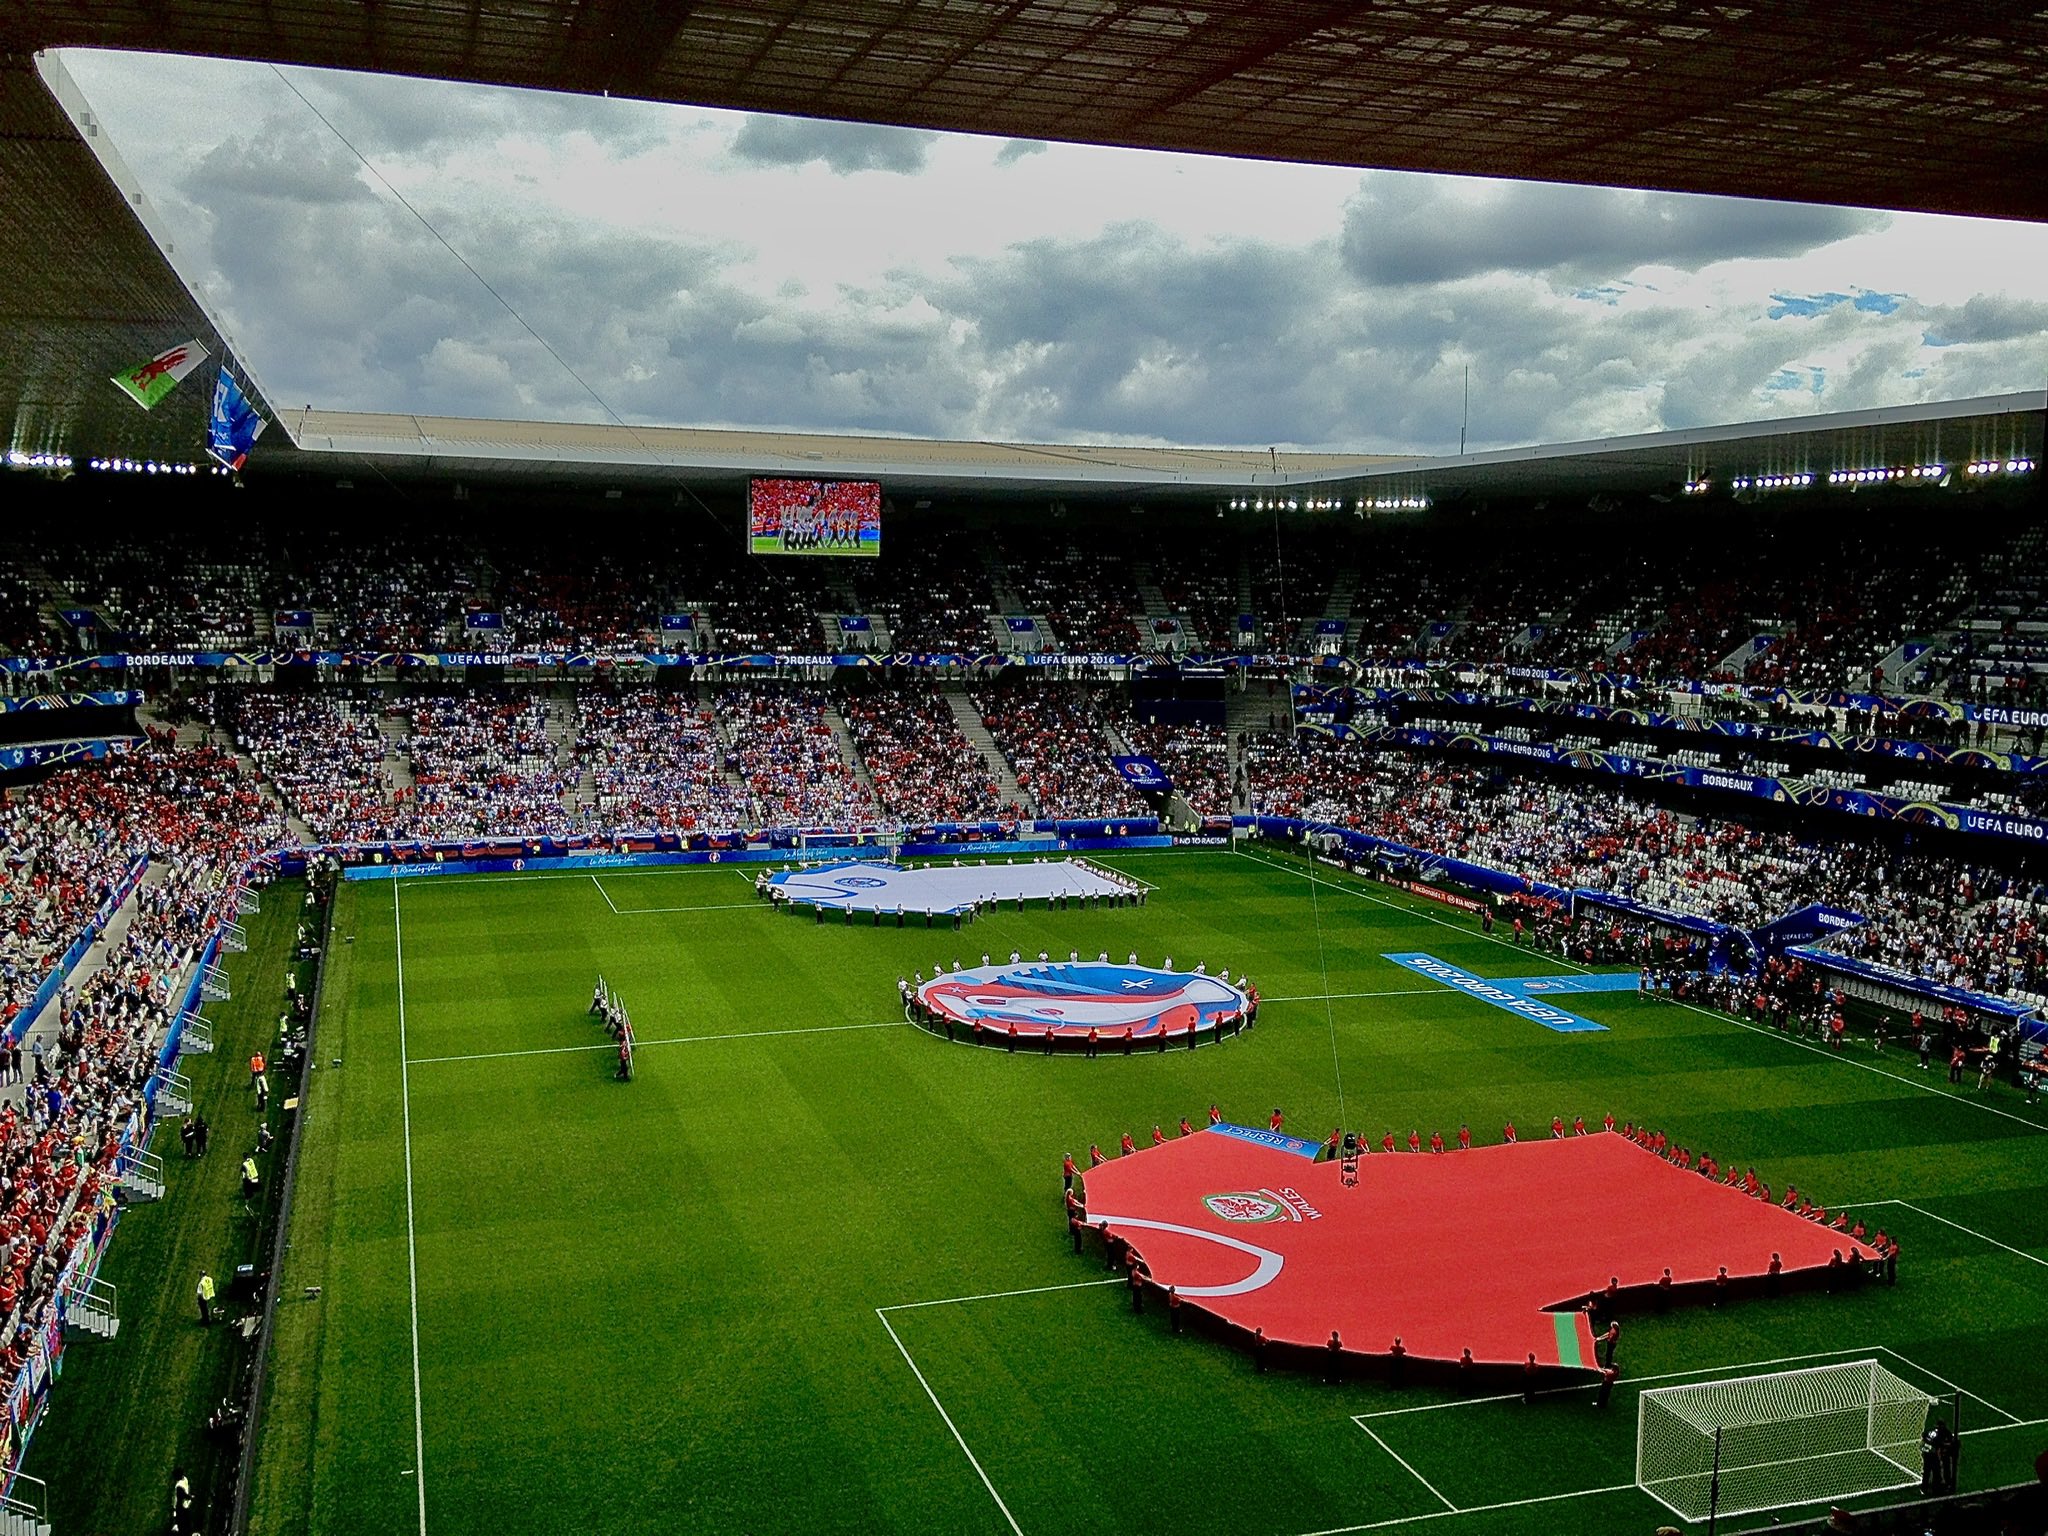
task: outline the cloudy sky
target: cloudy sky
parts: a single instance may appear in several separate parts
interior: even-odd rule
[[[1471,447],[1497,447],[2048,387],[2048,227],[1273,164],[979,138],[194,59],[70,52],[64,61],[172,229],[178,270],[203,296],[276,406],[843,431],[949,437],[1436,451],[1456,448],[1465,370],[1471,375]]]

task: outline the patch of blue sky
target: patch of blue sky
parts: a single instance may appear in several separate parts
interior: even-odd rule
[[[1768,318],[1775,320],[1787,318],[1814,318],[1846,304],[1857,312],[1883,316],[1895,313],[1907,299],[1908,295],[1857,288],[1848,293],[1834,291],[1806,295],[1773,293],[1771,306],[1767,312]]]

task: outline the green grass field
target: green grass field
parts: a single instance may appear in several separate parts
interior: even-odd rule
[[[1610,1032],[1562,1036],[1432,985],[1379,956],[1416,948],[1490,976],[1563,969],[1482,937],[1461,914],[1259,855],[1181,852],[1108,858],[1159,887],[1144,909],[995,915],[958,933],[823,925],[766,909],[735,868],[353,883],[339,899],[251,1526],[275,1534],[734,1531],[1309,1532],[1406,1526],[1447,1532],[1645,1531],[1668,1516],[1632,1486],[1635,1401],[1628,1389],[1601,1415],[1585,1393],[1501,1404],[1253,1371],[1246,1356],[1138,1317],[1064,1239],[1059,1158],[1207,1107],[1250,1121],[1277,1104],[1309,1135],[1346,1120],[1365,1129],[1527,1126],[1612,1109],[1838,1204],[1903,1200],[1873,1211],[1906,1245],[1899,1285],[1634,1322],[1621,1361],[1629,1377],[1734,1374],[1761,1361],[1875,1353],[1912,1381],[1967,1390],[1965,1486],[2022,1480],[2048,1436],[2048,1369],[2039,1352],[2044,1167],[2040,1120],[2014,1097],[1958,1095],[1901,1056],[1840,1058],[1700,1012],[1618,993],[1572,1001]],[[1270,1001],[1251,1034],[1202,1051],[1090,1061],[954,1047],[895,1018],[896,976],[1018,947],[1246,968]],[[643,1039],[637,1082],[620,1085],[586,1003],[600,970],[621,990]]]

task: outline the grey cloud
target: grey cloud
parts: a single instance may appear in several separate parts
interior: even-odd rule
[[[1009,139],[1003,144],[995,155],[995,165],[1007,166],[1027,157],[1044,153],[1049,147],[1045,141],[1022,139]]]
[[[842,176],[867,169],[908,175],[921,170],[939,134],[926,131],[832,121],[762,115],[749,116],[732,140],[731,151],[737,158],[762,165],[797,166],[820,161]]]
[[[1340,242],[1284,247],[1243,239],[1198,245],[1138,223],[1083,240],[1042,239],[934,271],[903,270],[831,297],[759,293],[747,280],[748,250],[598,231],[579,221],[507,208],[443,209],[423,201],[424,210],[555,350],[627,420],[965,437],[1449,450],[1457,441],[1463,368],[1472,368],[1473,447],[1500,446],[1988,391],[2024,374],[2029,340],[1988,341],[1930,358],[1916,338],[1931,314],[1901,310],[1896,337],[1844,304],[1791,328],[1755,317],[1732,323],[1711,311],[1584,304],[1539,276],[1367,289],[1348,279]],[[325,136],[271,139],[266,131],[218,146],[178,190],[209,240],[190,242],[204,267],[191,275],[222,308],[275,404],[579,420],[602,419],[601,407],[408,213],[363,184],[349,155]],[[1774,377],[1847,345],[1859,360],[1830,370],[1823,396],[1767,391]],[[2017,328],[1980,307],[1971,323],[1984,335]]]
[[[1554,273],[1582,278],[1613,276],[1653,263],[1693,270],[1723,259],[1796,255],[1884,225],[1887,215],[1858,210],[1553,185],[1509,184],[1477,204],[1445,186],[1420,177],[1380,175],[1368,177],[1347,208],[1342,243],[1346,266],[1356,277],[1379,285],[1411,285],[1455,280],[1491,272]]]
[[[1924,320],[1927,344],[1940,347],[2041,337],[2048,332],[2048,303],[1999,294],[1974,296],[1959,307],[1928,309]]]

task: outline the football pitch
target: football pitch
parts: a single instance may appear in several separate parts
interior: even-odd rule
[[[999,912],[957,931],[819,923],[760,903],[748,869],[628,870],[347,883],[338,898],[256,1476],[251,1529],[317,1533],[580,1531],[1315,1532],[1642,1532],[1671,1517],[1633,1485],[1636,1387],[1871,1356],[1930,1393],[1964,1392],[1964,1487],[2024,1481],[2048,1436],[2048,1365],[2041,1357],[2043,1110],[1952,1089],[1904,1055],[1836,1054],[1630,991],[1588,992],[1564,1003],[1605,1030],[1557,1033],[1382,957],[1420,951],[1485,978],[1574,969],[1480,934],[1470,916],[1279,855],[1206,850],[1100,856],[1157,887],[1144,908]],[[1255,1370],[1248,1355],[1132,1312],[1095,1253],[1070,1252],[1060,1200],[1060,1155],[1204,1118],[1211,1102],[1246,1124],[1284,1108],[1290,1132],[1472,1130],[1478,1141],[1612,1111],[1888,1227],[1904,1244],[1898,1285],[1629,1318],[1611,1407],[1576,1389],[1523,1401]],[[902,1022],[896,978],[1015,949],[1247,971],[1266,999],[1255,1030],[1201,1050],[1090,1059],[955,1046]],[[620,992],[641,1037],[636,1082],[614,1082],[609,1041],[585,1010],[599,972]]]

